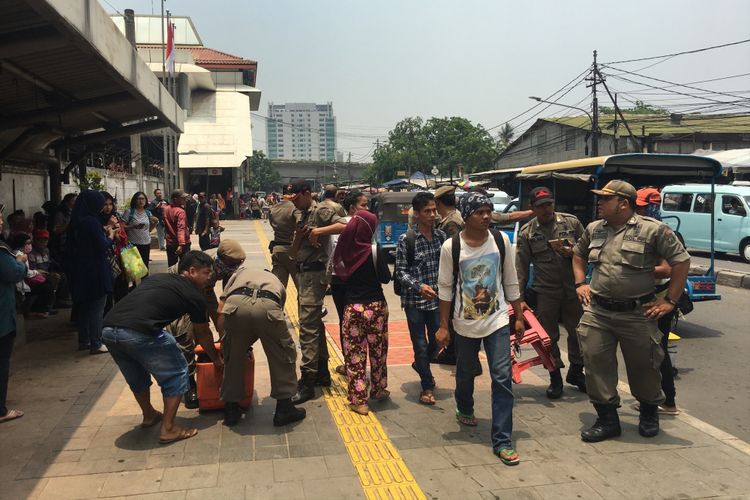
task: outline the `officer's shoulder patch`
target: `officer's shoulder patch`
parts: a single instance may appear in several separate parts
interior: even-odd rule
[[[521,228],[521,232],[528,231],[526,232],[530,231],[531,226],[533,219],[532,221],[526,222]]]

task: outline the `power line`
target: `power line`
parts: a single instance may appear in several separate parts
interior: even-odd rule
[[[744,99],[743,97],[728,93],[717,91],[713,91],[706,89],[692,86],[688,84],[681,84],[637,73],[624,70],[611,66],[605,65],[601,66],[616,70],[628,74],[647,79],[652,80],[670,85],[682,87],[703,92],[707,92],[712,94]],[[620,75],[611,75],[609,76],[620,77]]]
[[[658,59],[675,57],[681,55],[692,54],[726,47],[733,46],[750,42],[750,39],[747,39],[739,41],[692,50],[657,56],[653,56],[641,58],[602,63],[603,65],[620,64]]]
[[[687,85],[706,83],[725,80],[743,77],[750,76],[750,73],[743,73],[741,74],[731,75],[727,76],[704,80],[689,82],[688,81]],[[646,93],[650,91],[647,90],[638,90],[629,92],[632,94]],[[664,89],[682,86],[677,84],[676,85],[666,86],[665,85]]]

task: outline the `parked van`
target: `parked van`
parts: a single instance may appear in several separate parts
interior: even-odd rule
[[[718,252],[738,253],[746,262],[750,262],[750,186],[715,185],[715,199],[712,199],[710,184],[666,185],[661,194],[662,199],[661,214],[663,219],[677,234],[686,247],[704,251],[711,251],[711,207],[713,206],[715,221],[714,249]]]

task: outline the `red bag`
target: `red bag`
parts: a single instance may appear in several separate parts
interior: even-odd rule
[[[33,286],[42,284],[46,282],[46,276],[40,273],[30,278],[26,278],[26,281],[29,286]]]
[[[225,406],[224,402],[220,397],[220,389],[223,378],[223,370],[219,369],[217,370],[213,363],[202,361],[201,358],[206,358],[203,348],[199,345],[195,347],[196,360],[196,373],[197,393],[200,410],[208,410],[223,409]],[[245,398],[238,404],[244,409],[251,407],[254,388],[254,358],[251,351],[245,364]],[[215,346],[217,350],[220,350],[220,344],[216,342]]]

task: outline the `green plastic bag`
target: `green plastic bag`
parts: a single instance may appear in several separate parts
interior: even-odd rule
[[[137,248],[129,243],[126,247],[122,248],[121,253],[122,266],[126,277],[128,281],[135,281],[144,277],[148,274],[148,269],[144,263]]]

